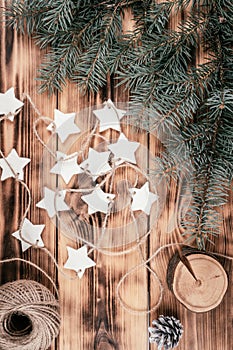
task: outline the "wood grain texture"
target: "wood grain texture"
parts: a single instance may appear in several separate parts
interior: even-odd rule
[[[229,286],[221,304],[215,309],[206,313],[196,314],[188,310],[176,300],[173,294],[166,286],[166,271],[168,263],[174,252],[173,248],[162,251],[159,256],[151,260],[150,265],[157,273],[165,288],[164,297],[159,309],[150,315],[132,315],[121,307],[116,297],[116,286],[122,275],[141,261],[139,253],[136,251],[126,255],[111,257],[95,251],[92,256],[98,265],[94,269],[87,269],[82,279],[70,280],[58,273],[51,261],[43,252],[33,249],[22,255],[19,242],[10,235],[17,228],[27,203],[27,197],[22,188],[11,179],[0,183],[0,235],[1,259],[18,256],[22,256],[36,263],[51,275],[58,284],[61,300],[62,327],[58,338],[51,347],[52,350],[139,350],[157,349],[155,345],[148,344],[147,326],[161,314],[174,316],[180,319],[184,327],[184,335],[177,350],[228,350],[233,348],[232,333],[232,263],[226,259],[220,260],[228,275]],[[55,107],[66,113],[74,111],[78,112],[85,108],[102,103],[109,96],[113,101],[128,101],[128,94],[122,89],[116,88],[113,81],[109,81],[108,86],[97,95],[81,96],[74,85],[68,84],[63,93],[50,98],[46,95],[37,95],[36,71],[41,61],[42,54],[32,41],[13,32],[2,25],[0,32],[0,91],[3,92],[14,85],[18,99],[24,91],[29,94],[43,115],[53,117],[53,111]],[[46,246],[56,258],[61,267],[67,259],[66,245],[79,248],[80,243],[75,243],[64,236],[59,225],[55,226],[48,217],[45,211],[37,209],[35,205],[42,196],[42,183],[50,180],[42,176],[40,164],[43,157],[43,149],[34,136],[32,129],[32,123],[36,116],[29,104],[25,103],[23,110],[13,124],[5,120],[0,126],[0,146],[6,155],[14,146],[20,155],[33,159],[25,171],[25,179],[32,192],[33,202],[28,218],[35,224],[47,224],[43,237]],[[121,290],[122,299],[136,309],[146,309],[156,304],[159,294],[158,285],[149,271],[143,267],[129,277]],[[167,193],[162,213],[143,249],[144,258],[150,257],[159,246],[175,241],[182,240],[175,230],[171,231],[171,226],[178,199],[176,186],[172,185]],[[223,219],[221,235],[215,239],[215,246],[207,246],[209,250],[232,255],[232,219],[233,199],[231,193],[228,205],[221,209]],[[49,283],[33,269],[12,264],[0,267],[0,283],[22,277],[33,278],[49,287]],[[156,138],[143,132],[137,134],[126,128],[126,133],[131,140],[138,141],[155,154],[161,146]],[[47,143],[50,136],[42,122],[37,130]],[[176,27],[178,20],[174,13],[171,24]],[[197,61],[201,62],[203,53],[197,53]],[[151,160],[146,158],[146,166],[151,166]],[[71,276],[76,276],[71,270],[66,272]],[[132,27],[130,16],[126,17]],[[4,6],[4,0],[0,0],[0,5]],[[127,30],[126,22],[123,30]],[[119,221],[123,218],[118,216]]]
[[[187,256],[188,261],[190,262],[196,279],[192,276],[185,266],[180,261],[175,269],[173,285],[173,291],[177,299],[190,310],[197,313],[210,311],[218,306],[221,302],[224,296],[228,286],[228,279],[225,271],[220,263],[214,258],[206,254],[197,253]]]

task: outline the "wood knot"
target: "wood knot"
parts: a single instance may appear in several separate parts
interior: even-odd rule
[[[94,342],[94,350],[117,350],[119,349],[117,344],[110,333],[106,330],[105,325],[103,320],[100,324],[100,326],[96,334]]]

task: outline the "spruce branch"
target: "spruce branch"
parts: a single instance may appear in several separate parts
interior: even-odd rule
[[[227,203],[229,186],[233,175],[232,157],[233,147],[233,134],[225,136],[224,132],[226,120],[223,116],[229,109],[232,110],[232,102],[233,94],[228,91],[219,91],[213,93],[207,101],[208,110],[205,116],[205,122],[201,122],[208,128],[203,135],[208,135],[208,140],[204,140],[204,145],[202,136],[195,139],[196,145],[191,145],[190,150],[195,163],[195,173],[193,195],[193,203],[189,213],[186,225],[186,229],[189,235],[196,238],[197,244],[200,249],[205,249],[205,240],[211,241],[208,235],[217,235],[219,232],[219,214],[216,209]],[[227,152],[224,150],[227,146]],[[225,107],[227,104],[228,108]]]
[[[108,71],[108,65],[107,63],[108,53],[117,37],[121,31],[121,20],[119,12],[119,5],[114,7],[113,11],[107,11],[103,20],[102,28],[104,28],[104,32],[97,35],[97,39],[87,51],[82,55],[80,55],[79,60],[75,68],[75,72],[77,72],[77,81],[74,75],[73,80],[77,82],[82,91],[86,92],[89,89],[94,91],[98,91],[98,88],[104,85]]]
[[[135,120],[149,131],[156,130],[159,136],[165,134],[174,138],[168,137],[168,144],[164,139],[164,144],[169,150],[169,154],[163,153],[156,161],[157,166],[154,176],[178,179],[183,170],[177,157],[181,157],[182,164],[189,164],[184,157],[191,157],[192,167],[185,170],[189,173],[193,199],[183,223],[186,233],[191,239],[195,239],[199,248],[204,249],[206,243],[219,233],[219,207],[227,202],[230,184],[233,178],[233,123],[232,119],[233,105],[233,8],[232,0],[178,0],[159,2],[155,1],[123,0],[119,1],[107,0],[100,1],[94,0],[77,1],[67,0],[24,0],[7,1],[7,7],[5,12],[7,24],[23,33],[29,33],[41,48],[48,48],[49,52],[45,57],[40,70],[41,92],[47,91],[51,93],[62,89],[68,79],[76,83],[85,94],[88,90],[97,91],[106,84],[106,76],[110,74],[117,78],[118,86],[123,86],[130,90]],[[124,13],[130,7],[134,22],[134,31],[122,35],[122,24]],[[190,14],[179,24],[176,30],[169,29],[170,15],[186,9]],[[198,48],[202,48],[207,58],[204,63],[197,66],[194,57]],[[180,137],[174,137],[174,132],[179,133]]]

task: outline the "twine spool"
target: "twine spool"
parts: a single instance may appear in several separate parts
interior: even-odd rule
[[[55,296],[44,285],[32,280],[19,280],[12,282],[8,282],[0,287],[0,350],[43,350],[48,349],[54,339],[55,339],[59,332],[60,322],[59,303]]]
[[[182,251],[189,261],[196,277],[196,281],[194,278],[180,260],[178,254],[175,254],[168,264],[167,281],[169,289],[172,290],[176,298],[187,308],[193,312],[197,313],[210,311],[220,304],[226,292],[228,285],[228,280],[226,272],[216,258],[211,254],[204,253],[189,247],[184,247]]]

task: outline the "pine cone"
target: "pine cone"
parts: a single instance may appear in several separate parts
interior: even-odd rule
[[[159,320],[154,320],[152,321],[152,325],[156,327],[149,327],[148,329],[150,334],[149,339],[150,343],[156,343],[158,347],[158,350],[161,350],[164,346],[164,350],[168,350],[177,347],[183,332],[183,327],[180,321],[174,317],[160,315],[158,319]]]

